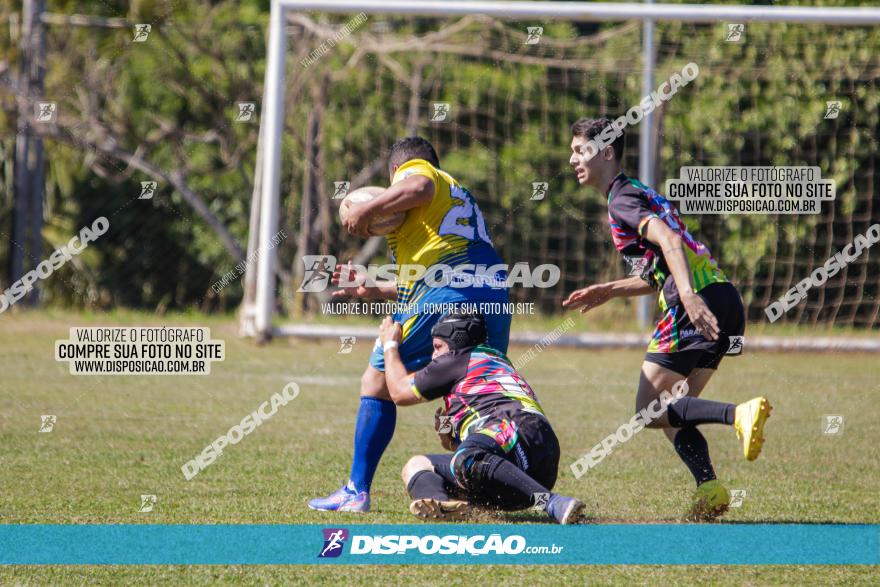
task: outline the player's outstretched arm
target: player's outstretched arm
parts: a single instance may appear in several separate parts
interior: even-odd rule
[[[655,218],[649,220],[645,230],[645,238],[649,241],[660,247],[675,283],[681,301],[690,320],[701,334],[710,340],[716,340],[720,331],[717,320],[702,298],[695,294],[691,271],[684,249],[684,243],[679,234],[673,231],[666,223],[659,219]]]
[[[653,288],[639,277],[637,276],[601,284],[596,284],[572,292],[562,304],[567,309],[579,309],[583,313],[604,303],[612,298],[621,297],[629,297],[645,295],[653,292]]]
[[[366,276],[358,274],[350,259],[347,265],[337,264],[331,278],[331,283],[341,289],[332,293],[332,297],[355,297],[381,299],[395,300],[397,296],[396,281],[378,281],[368,286]]]
[[[413,208],[430,203],[435,193],[435,185],[431,179],[422,175],[412,175],[394,184],[378,196],[368,202],[354,204],[350,207],[348,216],[343,224],[346,231],[351,234],[365,237],[369,236],[368,227],[371,219],[375,216],[384,216],[399,212],[405,212]]]
[[[384,350],[385,372],[386,383],[391,397],[395,404],[403,406],[419,403],[424,400],[414,393],[410,381],[410,375],[407,371],[400,357],[399,350],[399,345],[402,339],[402,332],[399,324],[393,321],[388,315],[380,326],[379,333]]]

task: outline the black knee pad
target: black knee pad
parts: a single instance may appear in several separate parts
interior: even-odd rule
[[[491,479],[494,471],[504,459],[479,447],[465,447],[457,452],[453,458],[452,467],[456,482],[459,486],[468,491],[473,492],[479,491],[487,480]]]

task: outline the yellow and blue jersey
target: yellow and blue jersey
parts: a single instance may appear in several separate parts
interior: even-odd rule
[[[387,236],[388,245],[395,263],[400,267],[408,265],[420,265],[428,268],[443,265],[454,267],[469,264],[490,266],[501,262],[493,247],[483,216],[475,199],[470,192],[451,176],[422,159],[413,159],[400,166],[393,177],[392,185],[412,175],[421,175],[431,179],[434,185],[434,196],[428,204],[411,209],[407,213],[405,221],[398,229]],[[406,280],[404,274],[398,280],[398,303],[403,304],[416,303],[432,289],[446,289],[442,288],[429,288],[425,278]],[[465,293],[462,301],[485,298],[472,291]],[[492,289],[487,284],[473,289]],[[465,290],[470,288],[451,288]]]
[[[475,267],[489,268],[503,263],[493,247],[485,221],[473,195],[450,175],[422,159],[413,159],[400,166],[392,179],[393,184],[415,174],[430,178],[434,185],[434,194],[430,202],[408,210],[403,224],[386,237],[393,262],[398,265],[397,295],[398,311],[393,318],[402,325],[403,336],[400,352],[405,365],[412,371],[430,362],[432,350],[430,330],[441,316],[430,308],[455,304],[490,304],[504,307],[498,312],[483,312],[487,325],[489,343],[503,352],[507,349],[511,316],[508,306],[507,270],[480,271]],[[385,370],[381,346],[376,346],[370,364],[380,370]],[[426,271],[421,276],[405,271],[405,266],[423,266]]]

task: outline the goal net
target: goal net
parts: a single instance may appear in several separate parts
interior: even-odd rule
[[[542,313],[560,313],[562,300],[575,288],[626,276],[628,269],[611,246],[604,195],[578,187],[568,163],[571,123],[582,116],[619,118],[643,99],[642,21],[579,22],[533,18],[513,20],[474,14],[440,17],[288,12],[284,16],[287,45],[280,178],[280,224],[293,232],[277,251],[280,279],[271,307],[287,321],[320,312],[330,293],[299,293],[306,255],[332,255],[341,260],[386,263],[389,256],[383,239],[362,240],[345,234],[336,215],[340,190],[389,183],[384,160],[395,139],[418,133],[437,146],[442,168],[464,183],[477,198],[497,250],[505,263],[556,264],[562,280],[552,289],[511,289],[512,301],[534,302]],[[633,177],[639,173],[639,140],[645,132],[653,143],[654,187],[663,194],[666,180],[678,178],[684,166],[815,166],[836,184],[836,200],[821,203],[819,214],[690,214],[683,217],[693,234],[708,245],[722,268],[742,292],[751,322],[767,322],[764,309],[880,220],[878,143],[880,39],[875,26],[720,21],[708,23],[656,22],[654,35],[656,50],[654,88],[692,62],[700,68],[697,78],[655,109],[652,122],[628,125],[624,166]],[[793,324],[877,328],[880,309],[880,249],[863,252],[779,320]]]

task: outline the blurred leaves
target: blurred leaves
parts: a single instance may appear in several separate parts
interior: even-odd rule
[[[552,311],[568,290],[602,278],[618,277],[623,267],[609,246],[602,195],[578,189],[568,167],[570,123],[582,116],[619,116],[641,99],[640,27],[636,24],[545,23],[540,43],[526,44],[525,27],[542,23],[496,22],[479,16],[460,20],[416,19],[373,16],[307,66],[302,61],[326,43],[351,16],[310,15],[308,22],[290,21],[282,177],[282,226],[292,236],[279,247],[283,267],[291,267],[302,252],[295,248],[305,171],[313,168],[325,184],[355,177],[379,162],[365,184],[388,185],[383,156],[410,123],[437,146],[443,167],[469,187],[478,200],[505,261],[554,262],[563,267],[564,283],[550,291],[514,293]],[[686,219],[745,292],[753,317],[768,300],[779,295],[877,216],[876,178],[880,56],[880,37],[873,28],[748,23],[742,43],[726,43],[724,24],[659,23],[656,86],[691,60],[699,65],[701,75],[662,107],[657,188],[687,165],[816,165],[837,182],[838,200],[816,216],[717,216]],[[255,102],[260,116],[268,1],[165,2],[148,0],[128,3],[49,1],[49,11],[127,17],[154,25],[147,43],[131,43],[131,30],[49,27],[46,93],[87,129],[95,124],[130,152],[138,151],[163,170],[177,170],[243,248],[246,243],[258,123],[235,123],[238,102]],[[209,286],[237,263],[210,228],[169,185],[161,185],[153,200],[136,201],[143,175],[91,150],[46,140],[46,249],[102,213],[113,212],[111,234],[94,245],[96,253],[81,257],[83,283],[71,289],[62,278],[44,284],[52,302],[166,308],[229,309],[241,298],[240,281],[214,295]],[[9,219],[15,106],[12,94],[0,90],[0,212]],[[319,136],[321,158],[312,161],[305,152],[307,121],[324,80],[330,80]],[[344,234],[333,218],[332,241],[319,243],[323,251],[356,251],[361,242]],[[861,294],[867,301],[835,319],[857,322],[869,314],[877,283],[867,283]],[[628,128],[626,167],[636,173],[640,127]],[[14,67],[17,53],[7,27],[0,27],[0,59]],[[450,102],[452,119],[445,123],[430,122],[430,102]],[[823,119],[827,100],[842,101],[839,119]],[[547,198],[532,202],[532,182],[548,182]],[[9,18],[9,6],[0,8],[0,22]]]

